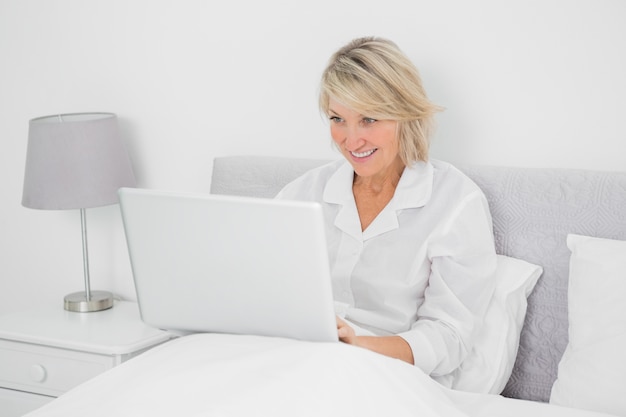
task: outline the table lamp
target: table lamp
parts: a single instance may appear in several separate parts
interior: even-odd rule
[[[129,157],[121,139],[116,115],[111,113],[77,113],[41,117],[30,120],[22,202],[23,207],[51,210],[80,209],[84,280],[85,291],[68,294],[64,299],[64,309],[76,312],[88,312],[104,310],[113,307],[113,294],[105,291],[91,291],[90,284],[87,239],[86,209],[118,203],[117,191],[121,187],[135,187],[136,183]]]

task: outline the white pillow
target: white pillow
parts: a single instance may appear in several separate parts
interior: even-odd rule
[[[527,298],[533,289],[543,271],[541,267],[519,259],[498,255],[497,260],[496,276],[497,282],[494,294],[486,312],[485,321],[477,337],[475,345],[472,351],[457,370],[450,374],[434,378],[444,385],[454,389],[473,392],[499,394],[504,388],[511,374],[518,350],[520,335],[524,322],[527,306]]]
[[[626,416],[626,384],[624,380],[626,373],[626,241],[597,238],[569,234],[567,240],[567,245],[571,251],[568,294],[569,341],[558,367],[558,378],[552,389],[550,403],[566,406]]]

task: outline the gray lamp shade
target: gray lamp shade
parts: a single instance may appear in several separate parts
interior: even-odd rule
[[[129,157],[121,139],[116,115],[111,113],[78,113],[41,117],[30,120],[22,204],[26,207],[38,209],[74,209],[96,207],[118,203],[117,190],[121,187],[135,187],[136,183]]]

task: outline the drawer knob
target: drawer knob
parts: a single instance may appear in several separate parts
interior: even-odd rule
[[[35,382],[40,382],[40,383],[45,381],[47,374],[45,367],[39,364],[35,364],[31,366],[30,371],[30,375],[31,379]]]

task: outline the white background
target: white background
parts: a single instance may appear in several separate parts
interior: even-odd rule
[[[419,67],[430,98],[447,109],[439,116],[432,156],[455,163],[611,170],[626,170],[626,2],[622,0],[410,0],[231,1],[185,0],[0,0],[0,231],[0,313],[31,307],[46,300],[61,303],[64,294],[83,289],[79,211],[37,211],[20,206],[29,118],[59,113],[105,111],[118,114],[140,186],[208,192],[213,157],[244,154],[334,158],[325,121],[317,109],[318,78],[331,53],[356,36],[377,35],[393,39]],[[135,298],[118,205],[88,210],[92,288],[111,290],[126,298]]]

